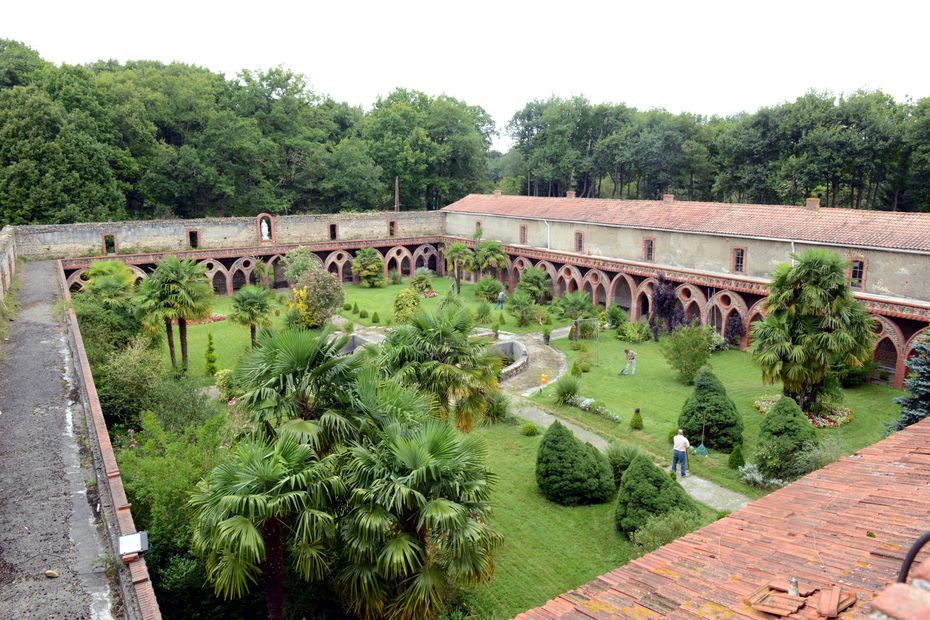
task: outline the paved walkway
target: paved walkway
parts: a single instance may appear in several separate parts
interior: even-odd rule
[[[514,335],[514,337],[526,345],[530,356],[530,362],[527,369],[502,384],[503,389],[511,394],[511,400],[516,415],[546,428],[558,419],[563,425],[572,430],[578,438],[602,450],[606,449],[608,442],[604,437],[543,410],[525,398],[539,390],[539,378],[542,373],[549,374],[550,382],[555,380],[566,371],[567,365],[564,354],[554,348],[542,344],[541,334]],[[679,479],[684,489],[695,499],[717,510],[735,511],[750,502],[750,498],[725,488],[705,479],[690,474]],[[563,338],[568,336],[568,327],[553,331],[552,338]]]
[[[7,341],[0,342],[0,618],[112,618],[109,583],[102,558],[111,556],[98,531],[94,511],[89,503],[85,479],[91,479],[90,454],[79,449],[79,441],[87,446],[83,412],[71,383],[73,375],[70,353],[61,323],[52,312],[59,293],[53,261],[23,263],[19,310]],[[58,572],[58,578],[45,577],[46,569]]]

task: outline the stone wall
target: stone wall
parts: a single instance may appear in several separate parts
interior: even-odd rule
[[[252,217],[133,221],[55,225],[19,226],[13,229],[19,254],[25,257],[59,258],[63,257],[96,256],[103,254],[107,236],[111,235],[112,249],[121,254],[191,249],[191,233],[195,233],[197,249],[234,248],[278,244],[330,241],[332,231],[338,240],[389,238],[393,221],[393,236],[406,237],[440,235],[442,231],[442,213],[434,212],[385,212],[350,214],[267,216]],[[268,240],[262,240],[260,219],[268,217]]]
[[[815,248],[829,249],[846,258],[864,260],[866,267],[863,292],[880,295],[930,301],[930,289],[927,285],[926,274],[930,272],[930,255],[897,251],[862,250],[858,248],[825,246],[810,243],[717,236],[705,234],[657,231],[590,224],[549,221],[549,227],[544,221],[509,217],[446,213],[445,234],[469,238],[474,234],[476,223],[480,220],[484,238],[499,240],[506,244],[520,245],[520,226],[526,226],[526,246],[565,252],[575,252],[576,231],[582,234],[583,248],[581,253],[630,261],[644,261],[644,240],[652,238],[656,266],[704,271],[724,275],[741,275],[765,279],[778,264],[790,261],[790,253]],[[745,250],[744,273],[734,274],[732,263],[733,251],[736,247]]]
[[[7,226],[0,230],[0,302],[5,299],[7,292],[12,285],[14,275],[16,267],[16,257],[17,259],[15,240],[12,227]]]

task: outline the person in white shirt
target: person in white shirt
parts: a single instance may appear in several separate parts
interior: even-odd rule
[[[684,435],[682,429],[679,429],[677,434],[674,438],[673,443],[673,460],[671,472],[674,472],[679,462],[680,462],[680,473],[683,478],[687,475],[685,470],[687,455],[687,451],[690,446],[688,439]]]

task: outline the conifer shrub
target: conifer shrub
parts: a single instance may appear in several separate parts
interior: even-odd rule
[[[732,450],[729,456],[728,461],[728,467],[731,469],[738,469],[745,465],[745,460],[743,455],[741,446],[737,444]]]
[[[344,303],[342,307],[343,310],[346,311],[351,311],[352,307],[352,305],[348,303]]]
[[[608,447],[606,454],[609,463],[611,467],[614,478],[615,486],[619,487],[621,482],[622,476],[634,458],[639,455],[639,448],[633,444],[625,443],[611,443]]]
[[[359,314],[360,311],[357,303],[358,302],[354,303],[353,302],[352,310],[351,310],[353,314]]]
[[[536,474],[537,483],[543,495],[550,501],[569,506],[603,503],[609,501],[615,492],[615,488],[612,471],[606,457],[590,444],[583,443],[573,436],[571,431],[556,421],[547,430],[540,444],[537,455]]]
[[[643,430],[644,426],[643,420],[639,409],[637,408],[635,411],[633,416],[631,417],[629,425],[632,430]]]
[[[214,376],[217,371],[217,367],[216,363],[218,358],[215,352],[215,347],[212,333],[208,333],[208,341],[205,353],[205,373],[209,376]]]
[[[755,463],[762,474],[767,478],[790,479],[808,472],[798,468],[798,462],[803,456],[805,452],[818,444],[813,427],[795,401],[790,397],[782,396],[770,409],[761,422],[758,446],[755,457]]]
[[[539,426],[532,422],[527,421],[522,424],[520,431],[522,435],[527,436],[536,436],[540,434],[541,430]]]
[[[658,515],[664,515],[674,510],[680,510],[692,513],[697,513],[697,507],[679,484],[671,479],[645,455],[640,454],[634,458],[622,476],[615,514],[615,522],[618,531],[628,536],[646,525],[649,519]]]
[[[359,317],[363,319],[364,319],[368,318],[369,314],[367,310],[363,309],[359,311]]]
[[[371,320],[373,324],[377,324],[380,323],[380,319],[379,315],[377,311],[375,311],[372,315]]]
[[[695,377],[695,385],[694,390],[685,403],[678,420],[678,426],[693,443],[699,442],[703,434],[703,442],[705,446],[723,451],[730,451],[733,447],[742,444],[743,423],[734,403],[727,395],[725,388],[719,380],[706,366],[700,370]]]
[[[695,512],[680,510],[673,510],[662,515],[650,517],[643,526],[635,531],[630,538],[638,552],[645,554],[650,552],[673,541],[702,526],[702,520],[699,514]]]

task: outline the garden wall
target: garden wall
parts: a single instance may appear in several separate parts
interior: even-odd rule
[[[8,226],[0,230],[0,301],[4,300],[9,289],[12,285],[13,279],[15,272],[17,256],[13,229]]]
[[[13,228],[19,254],[26,257],[54,258],[102,255],[106,244],[110,243],[111,252],[124,253],[189,250],[194,240],[198,249],[211,249],[259,246],[263,244],[286,244],[331,241],[331,233],[335,232],[336,240],[389,238],[393,228],[393,237],[435,236],[442,234],[442,214],[438,212],[391,212],[374,213],[272,216],[110,222],[56,225],[17,226]],[[261,221],[267,217],[267,239],[263,240]]]
[[[75,375],[88,429],[88,435],[93,453],[101,513],[113,556],[119,559],[118,540],[120,536],[135,533],[136,529],[99,400],[75,312],[68,306],[66,315],[68,340],[75,369]],[[132,620],[159,620],[161,615],[144,557],[140,555],[132,555],[124,558],[117,571],[123,602],[123,617]],[[70,301],[71,296],[65,281],[64,272],[59,261],[58,270],[59,284],[65,301]]]

